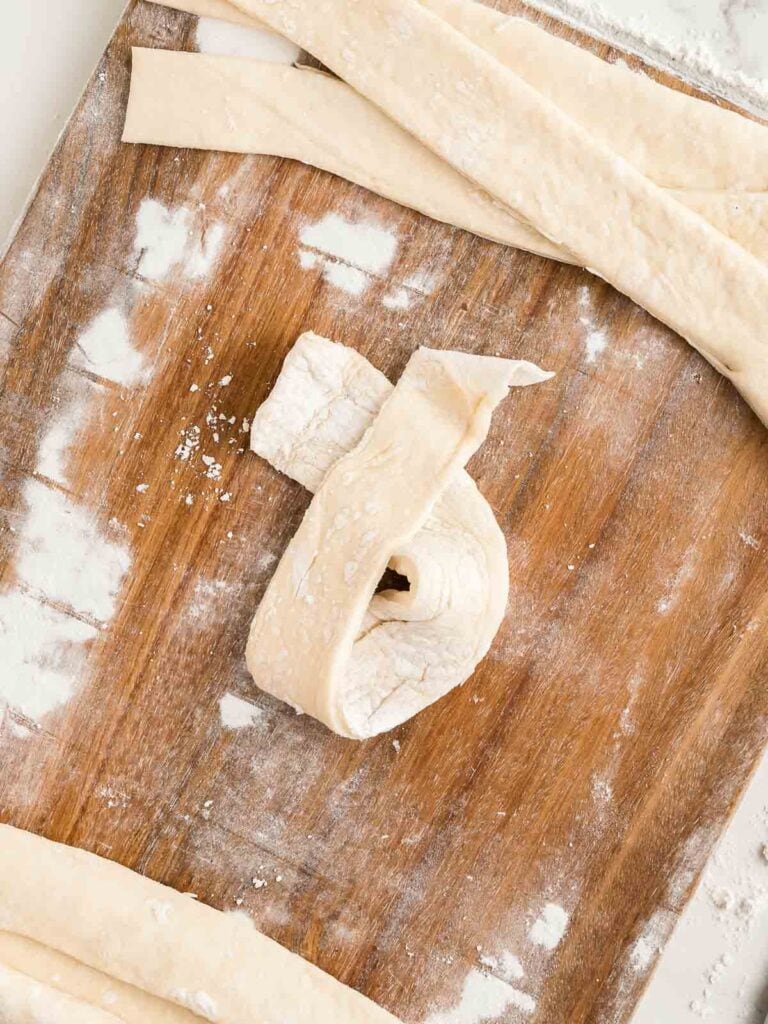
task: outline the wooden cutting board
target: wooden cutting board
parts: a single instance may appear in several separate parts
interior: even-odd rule
[[[192,49],[194,19],[144,3],[131,3],[40,183],[36,196],[0,271],[0,487],[2,491],[1,688],[18,696],[0,731],[0,819],[110,857],[220,907],[246,910],[262,930],[415,1024],[439,1009],[459,1024],[488,1019],[554,1024],[625,1022],[765,743],[768,720],[768,488],[766,432],[726,382],[671,332],[591,275],[481,240],[406,211],[320,172],[281,160],[120,145],[132,45]],[[256,691],[242,663],[248,625],[275,563],[307,507],[308,495],[248,451],[244,424],[269,390],[294,339],[307,328],[354,346],[395,380],[419,343],[532,359],[557,372],[555,381],[511,396],[495,418],[490,439],[470,467],[509,538],[512,583],[508,616],[489,657],[468,684],[394,733],[360,745],[340,739]],[[357,297],[325,280],[321,254],[299,261],[299,232],[329,212],[394,233],[398,252],[387,280],[371,275]],[[563,940],[553,949],[531,940],[531,927],[549,903],[570,916]],[[253,704],[250,727],[225,728],[219,702],[228,693]],[[407,288],[409,308],[389,309],[385,297],[425,270],[435,277],[431,295]],[[167,240],[148,265],[136,236],[140,216]],[[101,343],[118,359],[87,362]],[[520,959],[525,977],[513,980],[511,955]]]

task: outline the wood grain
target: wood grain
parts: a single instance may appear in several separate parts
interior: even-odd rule
[[[1,598],[18,594],[94,630],[68,662],[77,685],[73,697],[38,726],[11,709],[0,731],[0,819],[113,858],[223,908],[243,907],[266,932],[413,1023],[456,1003],[479,954],[514,952],[526,968],[518,987],[537,1000],[533,1016],[509,1006],[499,1019],[540,1024],[618,1024],[628,1019],[652,966],[635,954],[641,936],[663,945],[765,744],[768,712],[767,434],[729,385],[672,333],[589,274],[498,246],[420,217],[320,172],[284,161],[120,145],[131,45],[191,48],[193,19],[161,8],[133,2],[82,99],[0,271]],[[308,496],[247,451],[242,425],[267,393],[292,342],[306,328],[355,346],[394,380],[418,343],[532,359],[557,372],[554,382],[513,395],[496,417],[490,439],[470,467],[508,535],[512,576],[509,614],[488,659],[468,684],[395,733],[361,745],[342,740],[257,692],[242,663],[248,624],[272,570],[308,503]],[[111,614],[94,616],[28,579],[30,488],[45,488],[131,559]],[[400,241],[390,281],[375,279],[359,299],[339,291],[297,261],[299,227],[331,211],[385,225]],[[142,280],[134,242],[137,211],[147,197],[188,213],[194,234],[223,223],[225,243],[210,277],[194,282],[177,269],[161,281]],[[105,308],[121,308],[152,375],[146,385],[126,389],[69,363],[84,328]],[[66,457],[65,485],[37,473],[40,444],[53,418],[75,400],[83,411]],[[562,905],[572,917],[564,941],[551,953],[529,942],[528,929],[547,901]],[[425,267],[437,273],[439,287],[404,311],[381,305],[388,286]],[[222,729],[218,701],[228,691],[250,700],[262,714],[247,731]],[[174,453],[190,426],[201,427],[201,447],[185,462]],[[590,362],[586,344],[590,324],[605,332],[606,348]],[[221,480],[207,477],[203,453],[221,463]]]

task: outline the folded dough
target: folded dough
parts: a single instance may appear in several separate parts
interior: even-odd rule
[[[105,859],[7,826],[0,826],[0,932],[27,942],[12,969],[25,976],[13,982],[7,998],[23,1006],[23,998],[34,991],[34,978],[71,996],[67,984],[80,987],[75,997],[86,1003],[92,1002],[82,991],[97,991],[94,972],[117,982],[107,1014],[93,1015],[101,1008],[95,1005],[91,1017],[62,1018],[61,1024],[112,1024],[108,1014],[130,1024],[184,1024],[202,1019],[223,1024],[286,1024],[309,1020],[358,1024],[398,1024],[392,1015],[256,931],[246,915],[222,913]],[[44,979],[37,976],[46,958],[35,951],[47,949],[82,966],[86,981],[81,984],[78,972],[67,968]],[[0,941],[0,965],[8,965],[4,947]],[[10,1019],[11,1024],[26,1024],[23,1016]]]
[[[634,72],[621,63],[608,62],[520,17],[508,16],[474,0],[421,0],[422,4],[503,63],[658,185],[678,189],[768,192],[768,129],[743,116],[661,85],[645,75]],[[259,23],[228,0],[159,0],[166,5],[195,14],[227,20],[246,25]]]
[[[236,5],[315,56],[427,146],[524,220],[684,337],[736,386],[764,422],[768,424],[768,343],[765,326],[768,309],[768,268],[650,181],[514,73],[416,0],[369,0],[365,4],[334,0],[236,0]]]
[[[536,383],[550,376],[529,363],[419,348],[395,388],[358,353],[312,334],[305,334],[289,354],[273,392],[257,412],[252,429],[252,447],[276,467],[317,493],[280,563],[254,619],[245,657],[258,685],[345,736],[361,739],[395,727],[467,679],[489,648],[504,615],[508,590],[506,543],[491,510],[462,466],[486,436],[492,410],[510,386]],[[373,594],[387,565],[409,578],[410,590]]]
[[[127,142],[280,156],[295,159],[335,174],[420,213],[492,240],[565,262],[575,259],[517,218],[411,136],[341,80],[313,69],[275,65],[249,59],[140,48],[134,48],[131,81],[123,138]],[[674,192],[675,197],[761,259],[768,259],[768,193],[682,191]]]
[[[5,1024],[120,1024],[120,1019],[97,1007],[89,1005],[58,990],[42,984],[24,974],[12,970],[0,964],[0,1020]]]

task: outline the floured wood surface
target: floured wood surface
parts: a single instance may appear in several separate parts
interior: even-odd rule
[[[729,385],[673,334],[589,274],[486,242],[408,212],[329,176],[285,161],[119,145],[131,45],[193,48],[194,18],[139,3],[130,7],[54,157],[0,273],[2,580],[0,587],[0,698],[8,707],[0,734],[0,818],[113,858],[223,908],[242,907],[264,931],[411,1022],[533,1021],[542,1024],[625,1021],[764,743],[767,717],[766,433]],[[256,691],[242,662],[248,622],[310,496],[247,451],[247,425],[297,335],[307,328],[354,346],[394,379],[418,343],[533,360],[559,374],[554,382],[512,396],[497,415],[488,443],[470,467],[508,534],[512,572],[509,614],[487,661],[467,685],[392,735],[360,745],[341,740]]]

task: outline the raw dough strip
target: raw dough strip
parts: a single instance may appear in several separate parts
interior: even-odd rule
[[[245,657],[258,685],[345,736],[361,739],[394,727],[466,680],[486,653],[503,617],[509,588],[506,546],[493,514],[462,466],[486,435],[492,410],[511,384],[532,384],[550,377],[531,364],[453,352],[418,349],[395,388],[358,353],[311,334],[302,337],[287,358],[273,393],[256,414],[251,444],[257,452],[317,494],[280,563],[254,619]],[[373,594],[388,563],[410,579],[410,591]]]
[[[130,91],[123,138],[127,142],[281,156],[321,168],[430,217],[492,240],[566,262],[574,258],[518,219],[429,150],[341,80],[312,69],[275,65],[249,59],[140,48],[134,48]],[[768,194],[680,191],[674,195],[760,259],[768,260]]]
[[[122,1024],[118,1018],[101,1009],[87,1004],[53,988],[42,984],[26,975],[0,965],[0,1021],[4,1024]]]
[[[7,826],[0,826],[0,928],[51,947],[94,969],[196,1013],[199,1018],[223,1024],[292,1024],[309,1020],[358,1024],[397,1024],[394,1017],[364,997],[256,931],[251,921],[243,914],[225,914],[104,859]]]
[[[281,156],[319,167],[430,217],[502,243],[556,259],[570,260],[561,250],[488,197],[343,82],[321,72],[246,59],[139,48],[134,48],[129,99],[123,136],[125,142]]]
[[[666,87],[620,63],[612,64],[522,18],[504,14],[474,0],[420,0],[427,7],[503,63],[657,184],[668,188],[734,191],[768,192],[768,128],[741,115]],[[253,26],[259,23],[226,0],[161,0],[168,6],[196,14]]]
[[[128,985],[50,947],[23,936],[0,930],[0,964],[25,975],[46,986],[51,987],[89,1006],[106,1008],[124,1024],[192,1024],[199,1024],[200,1018],[189,1010],[153,996],[134,986]]]
[[[683,336],[738,388],[763,421],[768,424],[768,268],[627,164],[517,76],[415,0],[369,0],[365,3],[336,0],[237,0],[237,6],[317,57],[417,138],[554,242],[563,246],[581,262]]]

